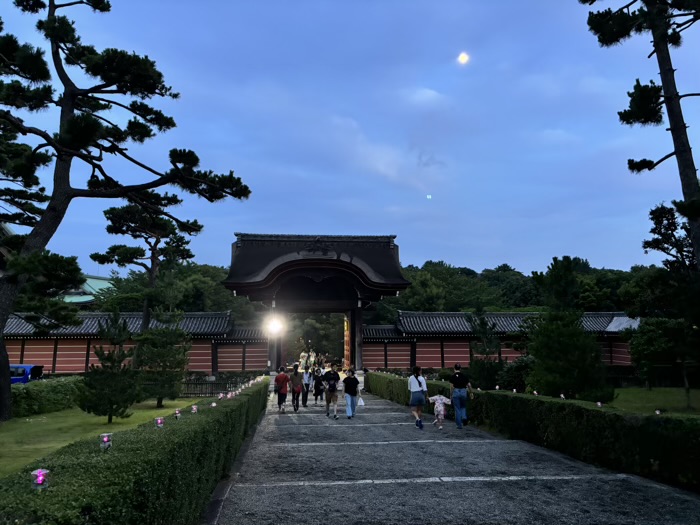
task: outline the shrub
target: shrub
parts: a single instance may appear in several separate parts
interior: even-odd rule
[[[520,439],[558,451],[580,460],[624,472],[640,475],[700,492],[700,418],[667,416],[645,416],[619,413],[607,408],[600,409],[583,402],[494,391],[476,393],[468,408],[471,417],[487,424],[492,429],[513,439]],[[364,380],[372,393],[403,404],[408,404],[408,395],[391,397],[396,389],[405,388],[405,379],[383,374],[372,373]],[[449,389],[444,383],[428,382],[430,395]]]
[[[584,401],[597,402],[599,401],[605,403],[612,401],[617,397],[615,393],[615,387],[608,385],[605,385],[587,390],[578,395],[577,398]]]
[[[509,390],[516,389],[520,392],[524,392],[527,386],[527,378],[531,372],[534,360],[533,356],[522,356],[511,362],[506,364],[498,374],[497,378],[497,382],[500,387]]]
[[[479,387],[483,389],[494,389],[497,384],[497,378],[503,367],[503,364],[497,361],[488,359],[476,359],[469,365],[468,373],[470,381],[474,388]]]
[[[25,384],[12,384],[12,411],[14,417],[25,417],[33,415],[54,412],[74,407],[77,403],[83,381],[83,377],[66,377],[32,382]]]
[[[98,439],[75,442],[24,468],[21,472],[0,481],[0,525],[27,525],[40,523],[46,525],[186,525],[198,523],[202,511],[209,501],[211,493],[222,475],[226,474],[248,431],[258,420],[266,405],[269,381],[265,380],[248,389],[234,399],[217,401],[216,409],[204,405],[196,416],[185,411],[179,421],[170,416],[165,418],[165,428],[158,429],[151,423],[113,434],[113,448],[106,453],[100,452]],[[30,485],[30,472],[39,467],[49,469],[50,485],[39,494]]]

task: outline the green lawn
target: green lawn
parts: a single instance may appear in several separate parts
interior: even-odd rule
[[[167,415],[173,413],[175,408],[182,408],[197,402],[197,399],[180,399],[173,401],[165,401],[163,409],[156,409],[154,399],[132,406],[133,415],[125,419],[114,419],[111,425],[106,424],[107,418],[88,414],[77,408],[23,418],[19,418],[0,424],[0,450],[3,459],[0,463],[0,478],[17,471],[30,462],[74,441],[84,438],[94,438],[97,444],[101,433],[125,430],[154,419],[160,415]]]
[[[694,415],[700,417],[700,389],[691,389],[691,404],[694,409],[687,409],[684,388],[655,388],[649,390],[642,388],[620,388],[615,391],[618,397],[608,405],[620,410],[650,415],[657,409],[661,409],[665,413],[684,415]]]

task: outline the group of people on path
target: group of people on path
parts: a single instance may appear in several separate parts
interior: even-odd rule
[[[418,366],[413,367],[413,373],[408,380],[408,388],[410,392],[410,401],[411,413],[415,418],[417,427],[422,430],[424,426],[422,419],[423,407],[429,402],[434,403],[434,411],[435,419],[432,423],[442,430],[446,412],[446,405],[453,405],[455,413],[455,421],[458,429],[462,429],[468,420],[467,409],[467,401],[472,388],[468,378],[461,370],[461,366],[458,362],[454,367],[454,374],[449,378],[450,388],[450,398],[440,395],[429,397],[426,378],[422,376],[422,368]]]
[[[300,407],[299,403],[301,397],[301,407],[308,407],[309,392],[313,391],[315,406],[320,398],[322,404],[325,396],[326,416],[330,418],[330,408],[333,404],[333,416],[335,420],[339,419],[338,413],[338,392],[342,385],[346,402],[346,414],[348,419],[352,419],[355,415],[360,396],[359,381],[355,376],[355,371],[351,368],[347,370],[346,377],[341,380],[340,375],[336,369],[336,364],[332,363],[329,371],[317,368],[311,373],[309,365],[305,366],[303,373],[299,371],[299,364],[294,364],[292,373],[287,374],[284,367],[280,367],[279,371],[274,381],[274,390],[277,395],[278,412],[284,413],[286,401],[290,387],[292,391],[292,405],[294,412],[298,412]]]

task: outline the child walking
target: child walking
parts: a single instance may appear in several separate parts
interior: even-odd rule
[[[434,403],[434,410],[435,420],[433,421],[433,425],[438,424],[438,429],[442,430],[446,412],[446,408],[445,405],[452,404],[451,400],[441,395],[437,395],[428,398],[431,403]]]

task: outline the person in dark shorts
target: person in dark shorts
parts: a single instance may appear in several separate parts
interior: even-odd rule
[[[326,416],[330,418],[330,405],[334,403],[334,419],[338,419],[337,411],[338,399],[338,388],[340,381],[340,377],[336,369],[336,363],[331,363],[331,369],[325,372],[323,376],[323,381],[325,389],[326,403]]]
[[[324,390],[323,377],[320,368],[316,368],[314,375],[313,381],[314,395],[314,405],[318,404],[319,397],[323,403],[323,396]]]
[[[456,425],[458,429],[462,429],[464,424],[468,422],[467,407],[468,393],[471,389],[471,385],[468,376],[461,371],[461,366],[458,362],[454,367],[455,372],[450,378],[452,403],[454,408]]]
[[[416,418],[416,425],[419,429],[423,430],[422,413],[423,407],[426,403],[428,390],[425,378],[421,376],[422,371],[422,367],[416,366],[413,369],[413,374],[409,377],[408,384],[408,388],[411,394],[410,397],[411,414]]]

